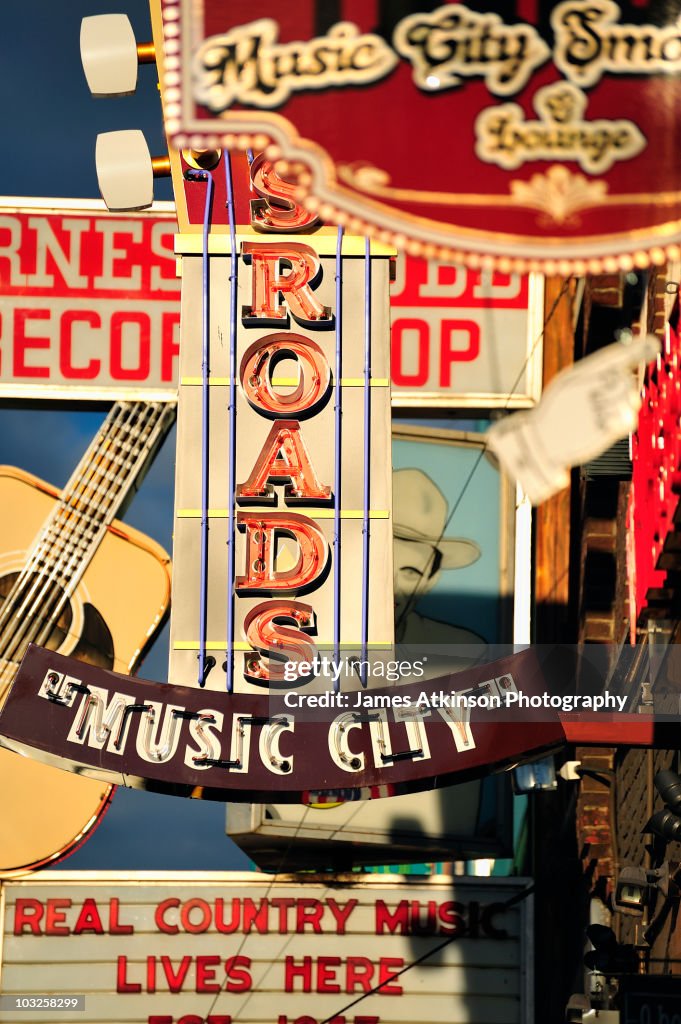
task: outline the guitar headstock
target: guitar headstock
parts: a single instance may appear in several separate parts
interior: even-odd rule
[[[212,172],[214,189],[210,231],[220,234],[229,230],[227,177],[230,177],[236,224],[253,226],[256,230],[294,233],[319,227],[319,220],[296,202],[295,168],[276,165],[268,157],[269,138],[236,138],[230,151],[168,147],[168,154],[152,155],[141,131],[132,130],[105,133],[98,136],[96,150],[97,174],[103,198],[110,210],[145,209],[153,202],[154,177],[171,176],[179,231],[183,234],[199,234],[203,228],[205,192],[185,176],[188,169],[206,170]],[[94,96],[114,96],[130,94],[137,89],[139,64],[156,64],[164,122],[167,126],[168,112],[179,102],[172,69],[174,41],[166,28],[165,40],[160,0],[150,0],[153,42],[138,42],[126,15],[117,14],[94,16],[83,19],[81,31],[81,55],[88,85]],[[267,212],[273,204],[277,209],[276,223],[272,223]],[[258,143],[255,155],[251,146]]]

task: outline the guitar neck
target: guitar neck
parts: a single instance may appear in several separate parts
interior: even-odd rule
[[[28,572],[57,571],[61,584],[72,590],[81,579],[108,526],[126,508],[147,471],[156,452],[174,421],[176,410],[175,403],[116,402],[63,490],[61,497],[39,534],[27,564]]]

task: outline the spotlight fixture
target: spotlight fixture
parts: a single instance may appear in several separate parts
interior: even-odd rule
[[[621,870],[617,881],[614,901],[616,909],[625,914],[633,916],[641,916],[645,908],[648,894],[648,883],[646,869],[637,867],[626,867]]]
[[[654,783],[660,795],[669,809],[676,813],[681,813],[681,776],[668,768],[657,773],[654,778]]]
[[[586,930],[586,937],[594,948],[584,955],[584,964],[590,971],[607,976],[636,973],[639,965],[639,959],[633,945],[619,944],[612,929],[606,926],[598,924],[592,924]]]
[[[668,863],[664,863],[659,869],[648,871],[642,867],[627,866],[621,870],[617,882],[614,900],[615,906],[620,913],[635,916],[642,916],[648,902],[649,890],[654,889],[659,890],[667,898],[674,883],[670,882]]]
[[[654,778],[655,786],[667,807],[654,813],[642,831],[655,834],[667,841],[681,842],[681,781],[681,777],[674,771],[667,769],[657,773]]]
[[[589,998],[584,994],[573,994],[570,998],[566,1006],[565,1013],[565,1021],[569,1024],[582,1024],[585,1013],[591,1010],[591,1004]]]
[[[665,809],[654,813],[643,830],[645,832],[651,832],[660,836],[668,841],[672,841],[681,842],[681,818],[674,814],[669,809]]]

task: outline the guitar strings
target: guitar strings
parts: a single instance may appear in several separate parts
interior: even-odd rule
[[[41,579],[45,582],[45,575],[42,571],[44,563],[50,562],[53,566],[53,571],[59,568],[59,559],[55,559],[55,552],[62,556],[67,552],[72,535],[76,535],[78,518],[82,516],[77,507],[82,500],[90,501],[86,495],[92,476],[97,474],[102,467],[101,454],[96,461],[93,457],[97,449],[104,447],[108,434],[106,421],[97,436],[96,440],[80,463],[64,491],[53,513],[44,525],[36,543],[16,584],[17,592],[25,580],[34,579],[34,585],[25,596],[23,605],[12,611],[17,616],[26,609],[26,600],[32,598],[37,584]],[[111,434],[116,428],[115,417],[109,417],[112,421]],[[34,576],[36,572],[41,573],[36,582]],[[5,602],[9,613],[13,607]],[[81,527],[85,526],[87,521],[81,520]],[[122,417],[123,412],[118,412],[118,418]],[[89,467],[89,472],[85,471],[84,467]],[[7,614],[1,617],[6,620]]]
[[[118,495],[125,496],[137,476],[136,464],[140,454],[150,439],[156,425],[152,412],[142,428],[138,428],[135,424],[131,424],[127,439],[121,442],[122,455],[112,455],[112,461],[126,471],[127,476],[119,486]],[[82,540],[87,541],[87,547],[91,549],[98,546],[120,503],[116,501],[116,496],[108,488],[104,491],[108,500],[104,510],[97,506],[97,514],[102,517],[101,523],[92,522],[86,523],[86,530],[83,538],[78,541],[78,546],[82,546]],[[68,585],[62,592],[61,599],[52,615],[59,615],[67,601],[72,595],[82,574],[83,563],[87,564],[87,559],[78,551],[76,546],[67,565],[69,571],[73,565],[74,570]],[[48,622],[35,642],[42,643],[49,637],[51,626]],[[103,474],[105,479],[116,478],[116,473],[110,469],[106,469]],[[140,429],[139,437],[134,436],[136,429]],[[128,440],[132,434],[133,441]],[[97,487],[96,492],[102,489]]]
[[[101,499],[95,506],[95,512],[106,519],[118,496],[112,492],[110,482],[117,482],[119,493],[123,492],[128,485],[128,481],[135,470],[135,463],[139,454],[134,448],[143,445],[148,438],[151,422],[141,426],[130,423],[127,436],[120,439],[119,447],[120,453],[107,452],[108,464],[104,463],[105,467],[101,475],[109,483],[103,491],[99,483],[93,489],[93,498],[102,492],[108,501],[103,509]],[[97,524],[95,519],[88,519],[84,510],[75,508],[75,518],[83,521],[86,528],[85,537],[96,529],[100,532],[106,523]],[[73,563],[79,554],[75,548],[66,567],[66,578],[75,570],[79,568],[80,562]],[[139,438],[134,438],[134,432],[140,430]],[[91,497],[84,501],[93,501]],[[111,469],[111,464],[118,469]],[[132,434],[134,441],[129,440]]]
[[[85,488],[81,488],[81,496],[76,495],[72,498],[71,510],[75,513],[76,529],[74,533],[76,540],[71,552],[65,552],[69,557],[65,567],[65,577],[73,587],[76,575],[81,569],[81,560],[76,560],[79,554],[77,547],[91,546],[103,532],[137,475],[135,464],[139,456],[149,441],[153,432],[160,424],[162,416],[157,420],[154,409],[144,412],[148,422],[135,417],[137,410],[133,410],[133,418],[125,424],[125,432],[121,432],[120,436],[108,440],[106,446],[106,458],[100,461],[91,495],[84,495]],[[93,499],[97,499],[88,518],[87,503],[92,504]],[[74,508],[73,501],[85,505],[86,510]],[[104,487],[99,483],[102,479],[110,482]],[[97,494],[103,494],[106,499],[104,504]],[[117,449],[113,450],[113,441],[117,442]],[[112,489],[111,482],[116,483],[116,489]]]
[[[82,517],[75,515],[77,502],[85,497],[92,482],[102,472],[102,459],[94,457],[109,432],[115,437],[118,426],[116,420],[125,419],[125,407],[117,404],[73,474],[56,506],[43,526],[22,570],[5,600],[0,617],[0,649],[9,661],[18,651],[18,646],[27,633],[27,625],[33,625],[32,639],[36,637],[40,628],[40,622],[33,623],[30,618],[31,612],[36,612],[39,600],[46,601],[49,589],[60,575],[65,558],[69,556],[71,547],[85,531],[86,525]],[[53,565],[51,571],[46,573],[44,567],[49,564]],[[3,676],[14,666],[6,665]],[[19,631],[16,627],[22,623],[25,629]]]
[[[37,582],[43,586],[37,595],[35,582],[29,589],[29,597],[35,597],[32,608],[26,608],[26,597],[21,608],[26,614],[22,619],[25,628],[13,634],[14,651],[16,655],[18,645],[30,639],[40,641],[46,633],[48,638],[69,595],[64,596],[58,608],[50,607],[63,591],[59,585],[50,596],[49,590],[64,571],[70,569],[79,547],[91,546],[103,527],[99,519],[106,518],[114,500],[109,500],[105,505],[100,501],[94,506],[89,521],[86,514],[74,508],[73,502],[87,505],[92,499],[91,490],[96,498],[99,481],[111,476],[111,457],[108,461],[100,457],[85,476],[81,474],[76,486],[68,487],[56,511],[51,518],[35,551],[28,561],[28,571],[24,571],[22,583],[34,579],[37,566]],[[46,544],[61,547],[60,557],[55,560],[52,572],[45,574],[42,569]],[[130,426],[124,420],[124,430],[117,429],[111,432],[104,447],[110,449],[115,441],[120,449],[126,448],[126,431],[130,434]],[[13,612],[17,601],[21,596],[21,586],[16,586],[9,596],[8,613]],[[34,617],[38,602],[47,602],[42,616]],[[98,437],[99,447],[107,432],[103,430]],[[70,589],[74,590],[78,580],[72,576]],[[81,576],[87,563],[81,560]],[[139,440],[144,441],[148,433],[146,429]],[[28,631],[32,631],[32,637],[27,637]],[[53,538],[56,529],[58,535]],[[20,613],[14,612],[14,618]]]
[[[54,623],[54,611],[52,607],[58,593],[54,586],[67,567],[72,552],[85,540],[90,526],[75,506],[85,500],[85,508],[91,499],[92,482],[102,478],[107,471],[102,458],[89,462],[88,457],[101,447],[103,438],[107,438],[107,430],[102,430],[98,435],[97,440],[80,464],[52,514],[45,525],[23,571],[6,600],[3,618],[4,632],[1,639],[7,657],[17,656],[21,644],[29,639],[36,640],[44,628],[45,616],[50,614]],[[116,409],[110,420],[114,429],[110,433],[116,436],[116,419],[124,415],[124,410]],[[7,638],[7,627],[14,624],[13,620],[23,625],[24,629],[15,629]],[[36,616],[38,605],[42,604],[42,616]],[[51,572],[44,572],[51,559],[52,566]],[[83,472],[84,461],[88,466],[88,472]],[[12,667],[5,666],[5,675]],[[94,509],[92,514],[96,524],[96,515]]]
[[[7,596],[0,612],[0,648],[7,663],[0,674],[0,699],[7,686],[22,646],[29,642],[45,643],[52,632],[64,607],[76,588],[88,564],[87,551],[96,547],[137,475],[136,462],[146,446],[157,444],[174,418],[174,408],[163,404],[131,403],[117,403],[63,491],[60,501],[43,527],[22,571]],[[7,635],[13,619],[20,619],[23,627]],[[50,557],[53,561],[51,572],[45,574],[44,567]],[[55,548],[60,554],[54,559]]]

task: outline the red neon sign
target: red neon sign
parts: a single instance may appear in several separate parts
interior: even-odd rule
[[[629,563],[632,594],[632,619],[637,619],[646,605],[648,591],[665,586],[666,570],[658,567],[668,535],[673,528],[681,490],[681,377],[680,373],[681,339],[678,330],[679,304],[677,299],[667,330],[663,350],[646,379],[637,432],[632,437],[633,467],[627,526],[630,540]]]

